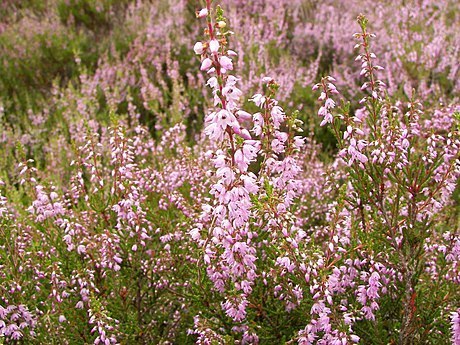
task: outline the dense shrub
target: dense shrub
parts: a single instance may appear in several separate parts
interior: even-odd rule
[[[49,0],[45,3],[6,1],[0,9],[0,343],[37,344],[355,344],[460,344],[460,217],[458,180],[460,172],[459,5],[454,1],[431,2],[379,1],[372,7],[365,1],[231,1],[196,3],[189,1],[76,1]]]

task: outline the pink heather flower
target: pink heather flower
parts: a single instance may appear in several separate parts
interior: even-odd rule
[[[324,101],[324,105],[318,110],[318,115],[324,118],[319,126],[323,126],[328,123],[332,123],[333,119],[333,115],[331,114],[331,110],[335,108],[336,104],[330,97],[331,94],[339,94],[334,84],[331,83],[336,80],[329,76],[328,76],[321,79],[321,83],[315,84],[312,89],[315,90],[322,88],[321,96],[317,100]]]
[[[229,111],[225,109],[221,109],[216,115],[216,122],[217,124],[225,129],[227,125],[238,124],[236,117]]]
[[[278,154],[284,152],[284,143],[280,141],[281,140],[275,138],[275,139],[272,140],[271,147],[273,151],[274,152]]]
[[[203,71],[205,71],[209,69],[212,65],[212,60],[208,58],[204,59],[201,65],[200,69]]]
[[[238,135],[244,139],[249,140],[253,139],[252,138],[248,130],[239,126],[239,124],[234,124],[231,126],[234,132]]]
[[[456,312],[452,312],[451,315],[451,328],[452,336],[451,340],[453,345],[459,345],[460,343],[460,307]]]
[[[213,140],[221,140],[223,137],[227,126],[231,126],[235,125],[239,126],[238,122],[236,118],[232,113],[225,109],[223,109],[218,112],[209,114],[206,118],[206,123],[210,123],[205,129],[205,134],[209,136]]]
[[[305,141],[306,139],[299,136],[295,136],[294,139],[294,144],[293,142],[294,147],[298,150],[302,148],[305,144]]]
[[[272,120],[275,128],[278,129],[280,126],[283,121],[284,123],[285,118],[285,114],[282,108],[281,107],[276,105],[276,106],[273,107],[271,111]]]
[[[227,100],[231,100],[236,101],[241,97],[242,93],[239,89],[232,85],[228,85],[224,87],[222,91],[222,95],[225,96]]]
[[[233,66],[232,61],[229,57],[225,56],[221,56],[220,58],[219,56],[219,62],[222,68],[224,68],[226,70],[233,70]]]
[[[216,89],[217,88],[219,84],[218,85],[218,81],[216,77],[213,77],[209,78],[206,84],[207,85],[211,87],[212,89]]]
[[[203,54],[204,49],[203,46],[202,42],[196,42],[193,49],[195,53],[195,54],[199,55]]]
[[[238,110],[236,113],[236,114],[239,120],[240,119],[244,121],[248,121],[252,120],[252,115],[247,112],[242,110]]]
[[[216,170],[216,176],[220,178],[222,182],[223,182],[227,185],[230,185],[235,179],[235,174],[230,167],[225,166]]]
[[[267,84],[273,81],[273,78],[269,77],[263,77],[262,80],[261,80],[263,84]]]
[[[261,106],[265,103],[265,99],[266,100],[264,96],[260,94],[255,94],[250,100],[254,102],[255,103],[257,107],[263,107]]]
[[[358,343],[360,339],[360,337],[356,335],[353,334],[351,335],[350,336],[351,341],[355,342],[353,343]]]
[[[356,145],[356,143],[351,142],[350,145],[347,150],[348,153],[351,157],[348,163],[350,165],[356,160],[357,160],[362,163],[367,163],[368,161],[368,157],[361,153]],[[355,141],[355,139],[352,139],[352,141]]]
[[[336,104],[333,99],[328,98],[325,102],[325,107],[329,109],[335,108]]]
[[[255,135],[260,136],[262,133],[263,128],[264,124],[264,120],[262,115],[261,113],[257,113],[253,115],[254,126],[252,130],[253,131]]]
[[[209,48],[211,52],[212,53],[214,54],[218,52],[220,46],[218,41],[214,39],[215,40],[211,40],[209,44]]]
[[[333,94],[339,94],[339,93],[334,84],[330,83],[327,84],[329,89],[328,91]]]
[[[20,332],[22,331],[16,330],[14,330],[11,334],[11,338],[15,340],[18,340],[24,335]]]
[[[259,187],[257,184],[257,178],[255,174],[250,172],[240,177],[244,184],[245,189],[250,193],[254,194],[258,192],[259,188]]]
[[[236,85],[237,81],[241,80],[240,79],[232,75],[229,75],[227,78],[226,86],[235,85]]]
[[[202,18],[207,16],[208,14],[208,9],[206,8],[201,9],[197,14],[196,14],[198,18]]]
[[[244,299],[236,306],[231,302],[227,300],[226,302],[222,304],[222,306],[227,315],[232,318],[236,321],[238,322],[243,320],[246,316],[246,308],[248,304],[248,300]]]
[[[325,106],[321,106],[317,114],[323,117],[322,123],[321,121],[320,126],[323,126],[327,124],[328,123],[332,123],[333,119],[333,115],[329,112],[329,109]]]
[[[257,142],[252,140],[247,140],[243,146],[242,149],[238,149],[235,153],[235,162],[240,171],[247,171],[247,169],[250,163],[257,157],[257,153],[259,149],[255,146],[252,146],[259,142]]]

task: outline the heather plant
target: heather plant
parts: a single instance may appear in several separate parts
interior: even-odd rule
[[[378,74],[383,68],[375,63],[377,57],[371,50],[371,40],[376,36],[367,31],[367,19],[361,15],[358,20],[362,31],[354,35],[359,41],[355,47],[361,50],[356,59],[361,65],[361,74],[365,79],[361,89],[367,91],[367,95],[359,102],[364,106],[352,116],[349,103],[343,103],[335,115],[336,102],[332,98],[339,93],[333,83],[335,79],[327,77],[313,87],[322,90],[320,100],[325,102],[318,113],[323,119],[321,125],[330,124],[339,144],[339,156],[349,168],[349,182],[347,189],[347,201],[355,211],[356,223],[350,227],[355,233],[355,240],[363,254],[372,258],[375,271],[369,277],[369,287],[360,285],[357,290],[357,299],[363,306],[360,311],[365,315],[357,320],[377,320],[374,311],[378,309],[383,317],[394,318],[392,328],[367,331],[368,338],[386,336],[401,344],[442,342],[445,330],[437,315],[445,315],[458,301],[458,297],[448,298],[455,295],[456,287],[449,278],[451,270],[456,270],[456,265],[451,262],[437,262],[425,248],[442,237],[451,236],[449,219],[439,220],[439,211],[449,206],[459,173],[458,163],[459,151],[458,125],[453,109],[442,109],[445,124],[430,120],[420,123],[425,114],[420,103],[413,97],[404,109],[401,104],[393,105],[385,95],[385,84],[378,78]],[[429,286],[439,278],[440,270],[446,283],[434,290]],[[377,299],[399,301],[399,307],[391,303],[388,309],[379,305]],[[439,299],[437,303],[429,303],[420,296],[428,293],[431,299]],[[356,328],[364,326],[365,322],[359,321]],[[453,236],[451,246],[456,244]]]
[[[0,7],[0,108],[0,343],[17,344],[452,344],[460,343],[459,238],[460,108],[458,101],[458,4],[452,1],[392,2],[397,11],[383,1],[372,7],[359,0],[350,2],[266,1],[124,1],[50,0],[43,3],[6,1]]]

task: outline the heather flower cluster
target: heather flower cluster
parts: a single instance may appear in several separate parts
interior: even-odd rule
[[[460,83],[460,5],[455,0],[379,3],[327,0],[317,4],[294,0],[216,1],[157,0],[35,1],[0,3],[0,258],[0,344],[292,344],[309,345],[384,344],[460,344]]]

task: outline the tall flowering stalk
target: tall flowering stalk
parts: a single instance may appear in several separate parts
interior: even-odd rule
[[[237,87],[238,78],[228,73],[233,69],[233,59],[237,54],[227,48],[229,33],[221,8],[217,8],[215,21],[212,12],[211,1],[207,1],[207,7],[198,12],[198,17],[206,16],[208,41],[195,43],[194,51],[202,57],[201,69],[211,75],[206,84],[211,87],[216,110],[206,116],[204,132],[215,145],[215,150],[208,155],[213,162],[216,181],[209,192],[213,195],[212,203],[205,205],[202,220],[209,223],[208,233],[205,234],[206,225],[201,224],[190,232],[204,247],[204,262],[208,265],[207,272],[216,289],[225,295],[225,301],[222,305],[227,315],[237,321],[242,321],[246,316],[249,303],[248,298],[252,291],[254,283],[259,274],[257,270],[257,260],[263,246],[269,244],[263,239],[262,231],[274,239],[280,237],[290,242],[289,246],[297,247],[295,243],[299,240],[292,231],[288,211],[297,195],[298,183],[296,176],[301,170],[294,155],[303,145],[303,139],[295,135],[299,124],[294,115],[287,116],[274,97],[278,86],[272,78],[264,78],[262,82],[265,92],[254,96],[250,99],[261,111],[252,115],[238,107],[242,93]],[[287,132],[281,130],[282,125],[287,127]]]
[[[207,271],[217,290],[222,293],[232,289],[237,293],[229,296],[223,304],[226,313],[236,321],[245,319],[248,302],[246,296],[251,293],[256,274],[256,251],[251,240],[257,235],[249,227],[252,206],[251,195],[257,193],[259,188],[254,174],[249,171],[249,166],[255,159],[260,148],[260,141],[252,139],[248,131],[241,124],[247,114],[238,108],[241,92],[237,87],[237,78],[229,73],[233,70],[233,59],[237,54],[227,48],[228,42],[231,32],[227,30],[227,25],[221,9],[217,7],[215,19],[210,0],[206,0],[206,7],[198,13],[198,17],[206,17],[207,27],[205,31],[208,41],[195,43],[194,52],[201,56],[201,70],[211,75],[206,84],[211,87],[214,99],[214,105],[217,109],[206,116],[204,133],[216,144],[216,149],[208,155],[214,164],[216,181],[212,186],[210,192],[213,196],[213,202],[205,207],[206,214],[212,219],[204,245],[204,261],[208,266]]]

